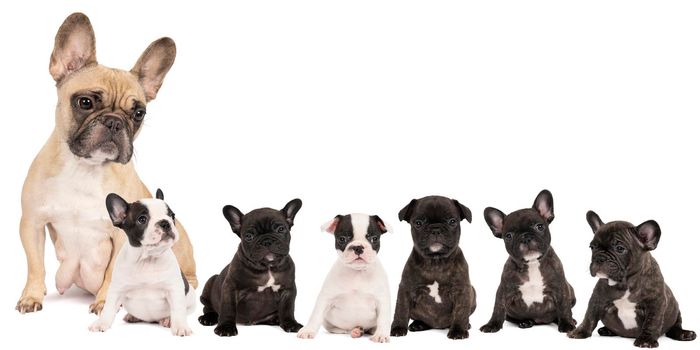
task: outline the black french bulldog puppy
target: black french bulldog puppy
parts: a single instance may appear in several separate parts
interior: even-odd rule
[[[469,337],[468,331],[470,327],[469,318],[476,308],[476,293],[470,282],[467,262],[459,246],[460,232],[460,221],[465,220],[471,222],[472,216],[469,209],[455,200],[439,196],[429,196],[418,200],[414,199],[399,212],[399,219],[410,223],[414,246],[403,271],[398,293],[394,318],[391,328],[391,336],[405,336],[408,330],[415,331],[450,328],[447,335],[449,339],[462,339]],[[415,320],[408,326],[409,318]]]
[[[562,264],[554,250],[550,245],[551,237],[549,225],[554,219],[552,194],[547,190],[543,190],[537,196],[532,207],[515,211],[507,215],[497,209],[490,207],[485,209],[484,217],[495,237],[503,239],[509,258],[506,262],[501,277],[501,282],[497,291],[493,313],[490,321],[479,329],[483,332],[498,332],[506,319],[522,328],[529,328],[536,324],[544,324],[557,323],[560,332],[568,332],[575,328],[576,322],[572,317],[572,309],[576,301],[573,289],[566,279]]]
[[[588,211],[587,220],[594,233],[594,237],[590,245],[592,252],[592,261],[589,269],[592,276],[600,278],[594,289],[583,321],[579,327],[569,333],[568,337],[578,339],[590,337],[598,322],[602,321],[604,326],[597,330],[599,335],[635,338],[634,346],[647,348],[658,347],[658,338],[663,334],[674,340],[689,341],[696,339],[696,332],[682,329],[681,316],[679,306],[670,289],[665,283],[660,268],[650,252],[657,247],[661,233],[659,225],[653,220],[647,221],[638,226],[622,221],[604,223],[594,211]]]
[[[233,230],[242,240],[230,264],[223,269],[220,274],[212,276],[207,282],[200,298],[203,305],[203,315],[199,317],[199,322],[206,326],[218,324],[214,331],[218,336],[234,336],[238,333],[236,324],[255,325],[278,325],[286,332],[296,332],[303,327],[295,320],[294,313],[295,300],[297,292],[295,282],[295,266],[289,254],[290,232],[296,214],[302,205],[301,199],[293,199],[281,210],[266,208],[256,209],[244,215],[235,207],[228,205],[223,208],[223,213]]]

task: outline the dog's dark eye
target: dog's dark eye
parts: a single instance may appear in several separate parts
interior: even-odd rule
[[[284,226],[281,226],[277,228],[276,232],[279,233],[285,233],[286,229]]]
[[[448,224],[450,225],[454,225],[453,226],[457,223],[457,220],[453,218],[452,218],[448,220]]]
[[[424,221],[419,219],[414,221],[414,225],[418,228],[422,227],[423,223],[423,222]]]
[[[147,223],[148,219],[145,215],[142,215],[137,218],[137,222],[142,225]]]
[[[619,254],[624,254],[626,252],[626,248],[624,246],[620,245],[616,245],[615,247],[615,251]]]
[[[512,239],[513,234],[510,232],[509,232],[505,234],[504,237],[507,241],[508,240]]]
[[[91,110],[93,107],[93,100],[88,97],[79,97],[77,102],[79,107],[84,110]]]
[[[244,236],[244,238],[246,241],[250,241],[252,240],[254,235],[253,234],[252,232],[246,232]]]
[[[377,236],[371,236],[370,238],[369,236],[369,240],[372,244],[373,243],[377,242],[378,238]]]
[[[539,224],[536,225],[536,230],[539,232],[543,232],[545,228],[544,224],[539,223]]]
[[[146,114],[146,110],[142,108],[139,108],[138,110],[137,108],[133,115],[133,119],[137,121],[142,121],[144,118]]]
[[[338,237],[338,241],[341,243],[345,243],[347,241],[347,237],[343,236],[339,236],[341,237]]]

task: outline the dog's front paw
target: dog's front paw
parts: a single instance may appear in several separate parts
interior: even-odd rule
[[[16,305],[16,310],[22,314],[41,311],[43,307],[42,305],[43,295],[38,297],[29,295],[25,295],[27,296],[22,296]]]
[[[178,336],[182,337],[185,336],[189,336],[192,334],[192,330],[186,325],[177,326],[173,325],[171,325],[170,330],[171,328],[171,332],[174,336]]]
[[[217,324],[218,322],[218,314],[214,312],[210,312],[204,314],[198,318],[199,323],[205,326],[212,326]]]
[[[454,326],[451,326],[448,332],[447,337],[450,339],[458,340],[459,339],[465,339],[469,337],[469,335],[468,330],[462,327],[457,325],[452,325]]]
[[[88,329],[92,332],[104,332],[110,328],[109,324],[100,320],[96,320]]]
[[[486,333],[493,333],[497,332],[502,329],[502,324],[495,323],[489,322],[481,327],[479,331]]]
[[[580,327],[568,332],[567,335],[569,338],[576,339],[581,339],[588,338],[591,336],[591,332],[590,332]]]
[[[558,327],[558,331],[562,333],[567,333],[575,329],[576,327],[576,323],[573,319],[572,321],[563,321],[559,323]]]
[[[394,337],[399,337],[406,336],[408,332],[408,330],[406,326],[402,326],[401,327],[400,322],[394,321],[391,326],[390,335]]]
[[[645,348],[655,348],[659,346],[657,339],[647,336],[643,335],[635,339],[634,345],[638,347]]]
[[[92,304],[90,305],[89,310],[90,313],[95,313],[93,314],[99,315],[101,314],[104,307],[105,300],[97,300]]]
[[[389,334],[388,334],[385,332],[377,332],[369,339],[373,342],[378,343],[388,343],[390,338]]]
[[[219,324],[214,330],[215,334],[222,337],[236,336],[238,333],[237,328],[235,324]]]
[[[285,332],[289,333],[293,333],[298,332],[301,328],[302,330],[303,325],[294,320],[286,322],[280,324],[280,326]]]
[[[307,327],[304,327],[300,329],[297,334],[297,337],[301,339],[312,339],[316,336],[316,332],[313,330]]]

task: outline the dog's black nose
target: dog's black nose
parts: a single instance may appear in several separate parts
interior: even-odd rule
[[[350,248],[355,252],[355,254],[359,256],[363,253],[364,249],[362,246],[354,246]]]
[[[529,235],[526,235],[521,238],[521,243],[527,244],[531,242],[533,237]]]
[[[165,220],[160,220],[162,221],[158,222],[158,226],[163,230],[166,231],[170,231],[171,227],[170,223],[169,222]]]
[[[115,116],[106,116],[103,121],[103,125],[105,125],[112,133],[116,133],[120,131],[123,127],[123,123],[121,119]]]

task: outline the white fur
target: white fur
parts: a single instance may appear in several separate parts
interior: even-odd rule
[[[191,285],[186,295],[178,262],[171,248],[177,239],[160,242],[161,230],[150,223],[144,235],[141,247],[134,247],[127,243],[123,245],[116,259],[111,282],[102,314],[90,327],[90,331],[104,331],[110,328],[121,304],[133,316],[143,321],[153,322],[170,317],[170,329],[174,335],[183,336],[190,335],[192,332],[187,323],[186,316],[194,311],[196,304],[196,294]],[[143,200],[142,203],[147,206],[152,221],[168,220],[167,209],[161,200]],[[179,237],[176,228],[171,225],[175,237]],[[155,242],[156,246],[147,247],[146,242]]]
[[[630,290],[626,290],[624,295],[619,299],[615,300],[613,303],[617,309],[617,315],[625,329],[633,329],[637,328],[636,313],[636,303],[629,301],[630,294]]]
[[[609,278],[606,274],[601,272],[597,272],[595,276],[601,279],[606,279],[608,283],[609,286],[615,286],[618,282],[615,281]]]
[[[345,252],[339,252],[339,258],[332,267],[325,280],[308,323],[298,332],[297,337],[305,339],[314,338],[322,324],[331,333],[348,333],[357,327],[366,329],[376,328],[371,340],[375,342],[388,342],[390,333],[390,294],[387,275],[382,265],[366,239],[367,228],[369,224],[369,217],[364,214],[352,214],[351,218],[354,231],[354,239],[348,246],[354,243],[362,244],[365,248],[365,252],[371,251],[373,255],[372,259],[363,264],[363,268],[357,268],[356,263],[347,260]]]
[[[442,302],[441,298],[439,294],[439,283],[435,280],[433,284],[427,286],[429,289],[429,295],[434,298],[434,299],[436,303],[440,303]]]
[[[275,284],[275,280],[273,276],[271,271],[268,271],[269,275],[269,278],[266,284],[262,286],[259,286],[257,290],[259,292],[263,292],[266,288],[271,288],[273,292],[277,292],[280,288],[281,287],[279,284]]]
[[[543,277],[539,268],[540,264],[537,259],[532,259],[527,262],[528,268],[528,281],[524,282],[519,288],[523,300],[528,307],[532,306],[533,303],[543,303],[544,299],[544,288]]]
[[[56,254],[60,264],[56,274],[56,287],[61,294],[74,284],[96,295],[101,286],[110,257],[112,248],[110,233],[114,229],[105,207],[105,191],[102,186],[104,171],[103,167],[94,165],[83,159],[75,157],[75,159],[68,161],[55,177],[47,179],[45,183],[42,204],[36,211],[52,226],[57,235],[55,245]]]

